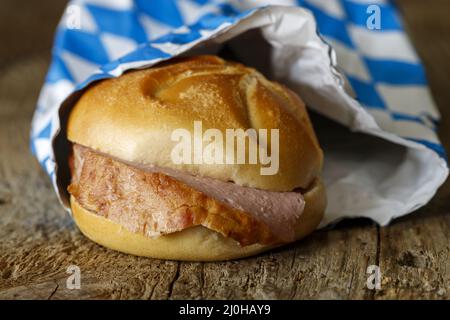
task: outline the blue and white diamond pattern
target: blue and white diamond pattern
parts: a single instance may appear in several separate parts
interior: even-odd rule
[[[339,66],[346,75],[356,94],[359,101],[375,119],[381,128],[407,139],[425,144],[444,157],[445,152],[436,135],[436,125],[439,115],[428,88],[424,69],[417,54],[413,48],[409,39],[403,29],[402,22],[392,1],[386,0],[297,0],[297,4],[301,5],[311,10],[314,14],[318,24],[320,33],[335,49]],[[371,30],[367,28],[367,7],[373,4],[379,5],[381,14],[381,30]]]
[[[275,4],[299,5],[311,10],[317,21],[320,34],[336,49],[338,64],[349,80],[362,106],[371,114],[382,129],[412,141],[419,142],[445,158],[445,153],[434,130],[439,117],[427,85],[424,69],[404,30],[395,5],[389,0],[292,0],[275,1],[245,0],[164,0],[153,1],[142,0],[72,0],[69,5],[79,15],[79,28],[71,29],[68,22],[74,11],[67,10],[58,27],[53,50],[52,62],[38,102],[31,133],[31,148],[41,164],[54,180],[54,157],[50,146],[52,137],[59,127],[56,111],[63,100],[75,90],[83,87],[94,80],[116,76],[124,64],[132,64],[137,61],[167,58],[176,53],[180,45],[194,43],[211,32],[246,16],[245,10],[260,5]],[[366,26],[368,4],[378,4],[381,9],[381,30],[369,30]]]

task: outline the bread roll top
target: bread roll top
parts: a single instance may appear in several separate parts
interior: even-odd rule
[[[254,69],[213,56],[173,59],[148,69],[131,71],[117,78],[109,79],[93,84],[81,97],[72,110],[68,122],[68,140],[86,146],[126,161],[186,171],[193,174],[234,182],[239,185],[275,191],[289,191],[299,188],[307,188],[320,173],[322,167],[323,155],[314,132],[303,102],[297,95],[282,85],[268,80]],[[188,161],[181,162],[174,160],[174,150],[180,150],[181,143],[192,151]],[[245,146],[245,163],[238,159],[238,145]],[[237,133],[236,128],[250,134],[255,133],[254,138],[238,134],[232,136],[228,133]],[[228,147],[231,136],[235,147]],[[214,156],[213,161],[206,159],[208,154]],[[257,156],[252,155],[256,144]],[[263,160],[263,153],[269,157]]]

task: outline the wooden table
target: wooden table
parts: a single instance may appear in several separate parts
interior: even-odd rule
[[[450,232],[450,182],[445,184],[430,204],[411,215],[397,220],[388,227],[380,228],[368,220],[344,221],[332,230],[317,232],[304,241],[270,253],[239,261],[215,263],[190,263],[154,260],[122,254],[100,247],[82,236],[58,202],[47,177],[29,151],[29,130],[32,112],[49,63],[53,31],[63,9],[63,1],[40,1],[32,4],[9,0],[3,1],[0,13],[0,29],[2,41],[0,50],[0,298],[30,298],[53,299],[73,298],[150,299],[204,298],[285,299],[314,299],[318,298],[369,299],[450,298],[449,236]],[[450,1],[403,0],[398,2],[406,21],[407,28],[425,64],[433,93],[443,117],[440,136],[446,147],[450,151],[450,21],[447,16],[450,11]],[[366,289],[366,267],[372,264],[379,265],[383,276],[382,289],[377,291]],[[81,267],[81,290],[68,290],[66,286],[66,270],[71,264]]]

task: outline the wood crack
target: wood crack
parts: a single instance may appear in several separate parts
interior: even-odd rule
[[[172,280],[169,284],[168,294],[168,298],[171,299],[173,295],[173,290],[175,282],[179,279],[180,275],[180,268],[181,262],[176,262],[177,264],[176,272]]]
[[[382,267],[380,266],[381,256],[381,230],[379,225],[376,225],[376,233],[377,237],[376,242],[376,248],[375,265],[379,267]],[[377,294],[376,290],[372,290],[369,296],[370,301],[371,300],[375,300],[376,298],[376,294]]]
[[[47,300],[51,300],[52,298],[56,293],[59,288],[59,284],[55,281],[55,287],[53,291],[52,291],[47,299]]]

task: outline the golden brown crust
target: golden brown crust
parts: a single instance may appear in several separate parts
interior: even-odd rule
[[[253,255],[275,247],[268,245],[255,244],[243,247],[236,241],[223,235],[202,226],[193,227],[172,234],[151,238],[139,233],[131,232],[118,223],[92,213],[80,206],[81,205],[71,196],[71,206],[74,219],[83,234],[92,240],[106,247],[119,251],[136,255],[162,259],[196,261],[212,261],[236,259]],[[301,239],[314,231],[322,219],[326,203],[325,191],[321,181],[317,178],[304,195],[306,203],[305,210],[296,223],[296,238]]]
[[[202,56],[193,58],[175,59],[152,68],[130,72],[117,78],[102,81],[89,88],[83,95],[72,110],[68,123],[68,137],[70,141],[84,145],[124,160],[138,163],[149,164],[181,170],[226,181],[232,181],[240,185],[275,191],[290,191],[296,188],[306,188],[320,174],[323,155],[316,138],[303,103],[298,96],[282,86],[267,80],[255,70],[236,63],[227,62],[215,56]],[[177,165],[171,161],[170,152],[177,142],[171,141],[171,134],[175,129],[184,128],[192,131],[194,121],[202,121],[203,129],[216,128],[223,132],[227,129],[280,129],[280,149],[279,172],[274,175],[260,175],[260,165],[248,164],[224,165],[189,164]]]

